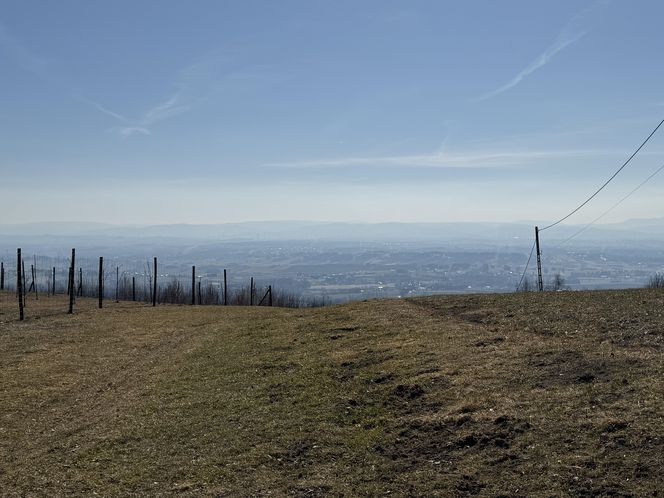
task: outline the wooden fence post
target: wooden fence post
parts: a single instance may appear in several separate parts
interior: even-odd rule
[[[265,300],[269,295],[269,299],[268,302],[271,307],[271,286],[268,286],[268,288],[265,293],[264,295],[258,303],[258,306],[261,306]]]
[[[132,301],[136,302],[136,291],[135,280],[135,276],[132,276]]]
[[[21,261],[21,267],[23,290],[24,301],[24,305],[25,307],[27,292],[26,279],[25,266],[23,258]]]
[[[103,304],[104,287],[103,272],[103,257],[99,256],[99,263],[98,286],[98,308],[102,310]]]
[[[35,299],[38,300],[38,292],[36,280],[36,257],[35,259],[35,264],[30,266],[32,266],[32,284],[33,290],[35,294]]]
[[[119,266],[116,266],[116,277],[115,296],[115,300],[117,304],[119,301]]]
[[[52,295],[55,296],[56,290],[56,285],[55,281],[56,275],[56,269],[54,266],[52,269]]]
[[[195,305],[196,298],[195,293],[196,290],[195,285],[196,287],[195,278],[195,266],[192,266],[192,279],[191,298],[191,305]]]
[[[254,302],[254,279],[255,278],[251,277],[250,284],[250,306],[253,306]]]
[[[4,266],[4,262],[0,262],[0,290],[4,290],[5,271]]]
[[[31,265],[30,271],[31,277],[32,278],[30,286],[28,288],[27,293],[29,293],[33,291],[34,289],[34,265]]]
[[[157,267],[158,269],[157,262],[157,257],[154,257],[153,264],[154,275],[153,290],[153,294],[152,296],[153,300],[152,304],[154,308],[156,306],[157,298]]]
[[[75,263],[75,250],[76,249],[72,248],[71,262],[70,281],[70,285],[71,293],[70,291],[69,307],[68,314],[73,314],[73,310],[75,298],[74,285]]]
[[[77,295],[81,297],[83,297],[83,285],[82,272],[82,268],[79,268],[79,282],[77,290]]]
[[[37,265],[36,264],[36,255],[33,255],[34,261],[33,269],[32,274],[33,287],[35,295],[35,299],[38,300],[38,292],[36,278]]]
[[[228,270],[224,269],[224,303],[225,307],[228,303],[228,299],[227,298],[228,294],[227,289],[227,271]]]
[[[21,268],[22,270],[22,261],[21,250],[19,247],[17,250],[17,291],[19,306],[19,318],[22,322],[24,319],[24,309],[23,294]]]

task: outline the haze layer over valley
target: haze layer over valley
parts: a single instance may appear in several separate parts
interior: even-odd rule
[[[104,256],[109,273],[113,277],[117,268],[124,283],[131,276],[147,279],[149,263],[155,255],[159,258],[161,279],[177,279],[184,283],[191,281],[191,265],[196,265],[198,279],[204,284],[220,285],[226,268],[231,286],[244,287],[253,276],[259,284],[270,285],[306,297],[321,298],[330,303],[359,299],[450,293],[513,292],[521,278],[533,242],[533,226],[527,223],[488,224],[478,223],[405,224],[401,223],[364,224],[285,221],[205,225],[126,226],[78,223],[47,223],[16,225],[0,225],[0,252],[6,268],[12,269],[16,247],[22,247],[26,259],[36,258],[39,282],[46,286],[52,267],[66,271],[70,248],[77,248],[78,264],[86,275],[95,276],[98,256]],[[593,226],[570,240],[583,226],[562,226],[542,237],[544,279],[547,284],[560,274],[565,289],[592,289],[642,287],[653,274],[663,269],[664,218]],[[524,279],[534,281],[535,267],[531,265]]]

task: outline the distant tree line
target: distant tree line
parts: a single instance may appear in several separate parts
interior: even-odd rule
[[[557,291],[566,290],[567,288],[565,284],[566,282],[564,277],[560,273],[556,273],[549,281],[544,284],[544,289],[548,291]],[[537,284],[531,280],[526,276],[523,280],[519,288],[517,288],[517,292],[526,292],[537,291]]]

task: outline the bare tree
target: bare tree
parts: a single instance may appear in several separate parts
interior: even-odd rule
[[[528,277],[526,275],[518,288],[517,286],[517,292],[530,292],[535,290],[535,288]]]
[[[547,286],[547,290],[558,291],[565,289],[565,279],[561,273],[556,273],[552,279]]]
[[[650,277],[646,285],[646,288],[659,289],[664,288],[664,273],[660,273],[658,272],[656,273]]]

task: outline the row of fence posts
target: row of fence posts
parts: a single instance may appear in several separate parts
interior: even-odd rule
[[[25,263],[21,253],[21,248],[17,248],[17,291],[19,310],[19,320],[24,320],[25,298],[27,293],[34,292],[38,301],[38,293],[36,279],[36,261],[31,267],[31,280],[30,287],[26,289]],[[68,270],[67,295],[69,296],[68,314],[73,314],[76,296],[83,296],[83,276],[81,267],[78,273],[79,278],[78,287],[75,288],[76,282],[75,258],[76,254],[75,249],[72,248],[70,264]],[[99,260],[98,289],[98,308],[103,309],[104,291],[104,258],[100,255]],[[158,282],[157,277],[158,264],[157,257],[153,257],[153,277],[150,285],[152,306],[155,307],[157,303]],[[192,272],[191,305],[196,305],[196,293],[198,289],[198,304],[202,304],[202,294],[200,277],[197,287],[196,282],[196,268],[194,264]],[[258,303],[259,307],[267,300],[267,306],[273,306],[272,286],[270,284],[265,293]],[[223,305],[228,305],[227,269],[223,269]],[[0,262],[0,291],[5,290],[5,271],[4,262]],[[256,290],[253,276],[250,280],[250,306],[254,306]],[[119,267],[116,267],[116,278],[115,301],[119,303]],[[56,268],[52,267],[52,294],[56,295]],[[132,301],[136,301],[136,278],[132,276]]]

